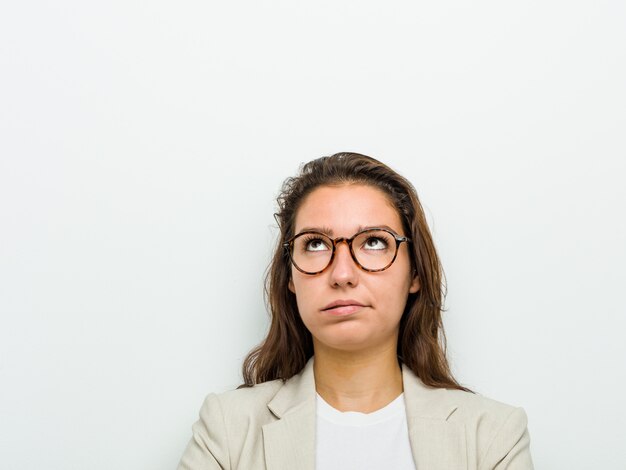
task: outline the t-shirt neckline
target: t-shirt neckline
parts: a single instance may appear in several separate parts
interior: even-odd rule
[[[361,426],[379,423],[405,413],[404,394],[402,393],[392,401],[384,407],[370,413],[366,413],[354,411],[343,412],[336,409],[329,404],[316,392],[317,414],[320,417],[336,424],[345,425],[356,425]]]

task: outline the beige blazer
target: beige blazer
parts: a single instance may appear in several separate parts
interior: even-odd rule
[[[276,380],[250,387],[207,396],[200,411],[200,418],[192,427],[193,435],[180,461],[178,470],[215,470],[219,469],[246,470],[315,470],[316,393],[312,357],[300,373],[287,381]],[[467,392],[427,387],[408,367],[402,364],[402,371],[409,437],[414,461],[418,470],[533,470],[530,447],[525,410]]]

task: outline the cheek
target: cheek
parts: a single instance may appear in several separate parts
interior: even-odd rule
[[[315,279],[302,278],[302,274],[298,272],[292,275],[289,285],[290,290],[295,294],[298,308],[301,316],[305,315],[313,308],[313,302],[316,298],[316,292],[319,292],[315,285]]]
[[[411,281],[409,277],[405,275],[401,275],[388,280],[390,281],[384,285],[377,285],[373,287],[377,293],[376,297],[381,300],[380,301],[379,305],[382,311],[395,318],[400,318],[404,311],[409,293]]]
[[[400,290],[396,290],[389,292],[381,293],[381,297],[382,301],[380,305],[381,311],[385,313],[386,316],[399,320],[403,313],[406,304],[407,296],[404,289]]]

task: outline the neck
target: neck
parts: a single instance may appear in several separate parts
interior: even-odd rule
[[[315,344],[314,374],[317,393],[329,404],[340,411],[356,411],[368,413],[378,410],[388,404],[400,395],[403,390],[402,372],[397,357],[395,344],[381,349],[361,352],[343,351],[335,350],[319,344]]]

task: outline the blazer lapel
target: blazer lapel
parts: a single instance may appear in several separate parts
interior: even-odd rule
[[[447,421],[451,414],[457,409],[457,405],[452,401],[447,390],[428,387],[406,366],[402,363],[404,394],[407,416],[407,423],[412,451],[417,470],[467,470],[467,461],[465,431],[463,424]]]
[[[267,470],[280,470],[289,469],[314,470],[315,462],[316,401],[313,368],[313,360],[311,357],[301,373],[288,380],[268,404],[268,408],[279,420],[263,426],[263,434],[266,465]]]

